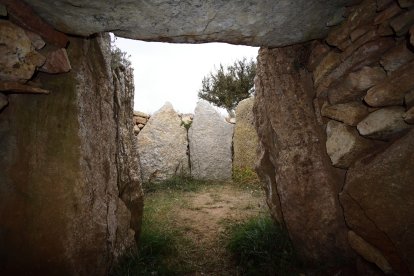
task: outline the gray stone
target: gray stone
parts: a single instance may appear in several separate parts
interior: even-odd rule
[[[0,111],[8,105],[8,100],[7,96],[2,93],[0,93]]]
[[[413,52],[407,48],[407,44],[405,40],[401,41],[399,44],[386,53],[385,53],[383,57],[381,58],[380,63],[387,72],[389,74],[396,70],[403,65],[404,65],[414,59],[414,52]]]
[[[133,128],[134,134],[137,135],[140,131],[140,129],[138,125],[134,125]]]
[[[135,116],[146,118],[148,119],[150,116],[146,113],[139,111],[134,111],[133,114]]]
[[[372,147],[372,141],[371,141],[360,136],[355,128],[346,125],[332,120],[328,122],[326,130],[327,135],[326,148],[328,154],[330,158],[333,165],[337,167],[343,168],[347,168],[354,163],[356,159],[362,155],[365,152]]]
[[[335,120],[343,122],[351,126],[356,126],[362,119],[368,115],[368,108],[360,102],[349,102],[351,103],[331,105],[333,106],[326,105],[322,106],[321,115]]]
[[[191,174],[195,179],[214,180],[222,181],[231,179],[232,175],[232,139],[234,126],[226,122],[224,118],[208,103],[204,101],[199,101],[196,107],[193,121],[188,133],[189,139],[190,156],[191,164]]]
[[[387,140],[391,138],[399,133],[404,131],[411,127],[408,124],[404,122],[403,117],[402,117],[405,111],[404,107],[388,107],[377,110],[371,113],[363,120],[356,126],[360,134],[367,137],[375,139],[383,140]]]
[[[350,0],[333,0],[329,1],[303,0],[292,1],[286,0],[275,1],[271,0],[249,1],[240,0],[180,1],[165,0],[159,1],[131,1],[123,0],[115,2],[108,0],[91,0],[86,3],[80,0],[69,1],[61,0],[28,0],[27,2],[44,19],[57,29],[63,32],[77,35],[88,36],[94,33],[113,31],[117,36],[150,41],[183,42],[191,43],[216,41],[259,46],[282,46],[326,36],[329,28],[325,25],[337,23],[339,17]]]
[[[141,124],[145,125],[147,123],[148,119],[144,117],[136,116],[134,116],[133,119],[134,123],[137,124]]]
[[[181,124],[181,119],[175,111],[170,103],[166,103],[162,108],[152,115],[145,126],[138,135],[138,148],[142,174],[143,183],[163,181],[176,175],[189,175],[189,161],[187,153],[188,144],[187,137],[187,131]]]
[[[254,117],[253,113],[254,97],[249,98],[239,102],[236,108],[236,122],[234,131],[233,144],[234,153],[233,158],[233,169],[247,169],[254,170],[257,159],[258,138],[254,124]]]

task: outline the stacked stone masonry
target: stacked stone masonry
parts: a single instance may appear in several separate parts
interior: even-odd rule
[[[313,75],[315,92],[314,105],[320,127],[326,129],[326,149],[333,166],[344,169],[346,176],[340,195],[340,199],[347,225],[350,230],[348,237],[351,247],[367,261],[375,264],[385,273],[395,273],[399,275],[414,275],[414,165],[413,130],[414,58],[413,32],[414,20],[414,1],[382,1],[366,0],[350,8],[347,19],[335,30],[330,32],[325,41],[314,42],[307,66]]]

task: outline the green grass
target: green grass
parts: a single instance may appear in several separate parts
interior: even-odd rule
[[[193,192],[197,191],[201,188],[209,184],[209,182],[201,180],[196,180],[190,177],[186,176],[173,176],[173,177],[164,181],[160,182],[148,183],[144,183],[143,186],[144,192],[149,193],[153,193],[159,191],[174,191],[189,192]]]
[[[296,255],[288,235],[286,231],[280,226],[274,223],[269,216],[261,215],[242,223],[235,224],[228,226],[227,233],[227,248],[233,255],[237,264],[241,271],[242,275],[298,275],[294,268],[299,266]]]

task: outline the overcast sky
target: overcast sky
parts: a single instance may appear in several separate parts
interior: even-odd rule
[[[227,65],[232,64],[236,59],[249,58],[256,60],[258,48],[245,46],[238,46],[221,43],[195,44],[175,44],[152,42],[146,42],[117,38],[116,45],[123,51],[128,53],[134,69],[135,92],[134,109],[148,113],[152,113],[157,110],[167,101],[171,102],[176,110],[183,113],[193,113],[198,98],[197,93],[200,88],[203,77],[218,67],[220,63]]]

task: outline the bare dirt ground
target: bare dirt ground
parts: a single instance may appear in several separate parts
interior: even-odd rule
[[[237,268],[231,258],[225,247],[226,239],[226,230],[228,226],[241,222],[262,212],[267,212],[267,207],[264,201],[264,195],[259,186],[251,188],[239,187],[234,184],[225,184],[221,185],[216,185],[206,186],[195,192],[184,192],[174,193],[170,199],[172,204],[169,204],[162,209],[163,216],[167,222],[167,226],[177,230],[182,237],[181,241],[178,245],[177,255],[172,262],[179,266],[186,267],[188,272],[184,275],[238,275]],[[150,196],[154,200],[160,195],[155,194]],[[167,202],[166,197],[163,202]]]

